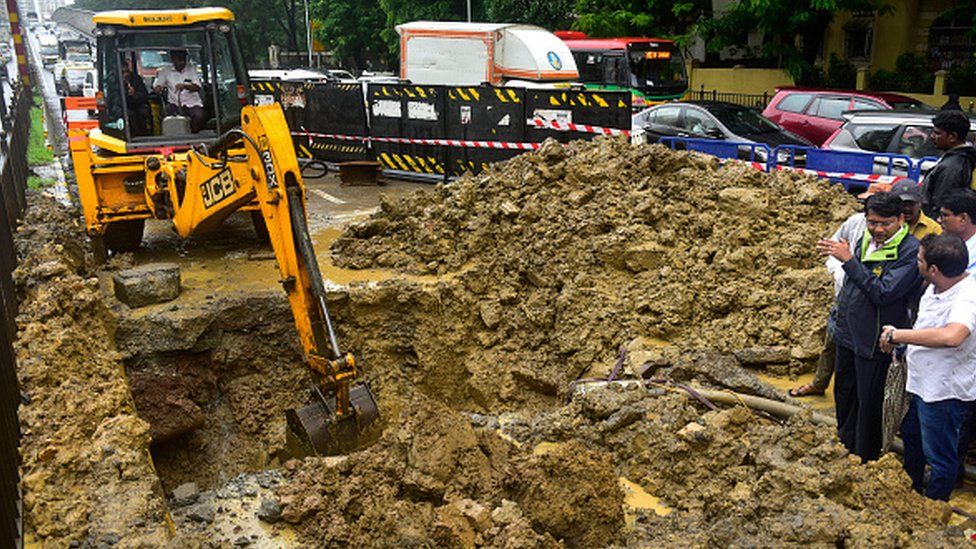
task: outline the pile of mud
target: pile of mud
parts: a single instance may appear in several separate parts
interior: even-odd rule
[[[112,328],[91,269],[90,252],[86,249],[78,214],[41,195],[32,194],[23,226],[15,236],[19,265],[14,274],[20,298],[16,346],[19,384],[24,397],[20,408],[23,499],[28,532],[50,547],[113,545],[124,539],[127,546],[162,546],[171,535],[166,523],[166,507],[149,452],[149,425],[136,415],[121,363],[112,338]]]
[[[600,361],[613,360],[619,347],[637,339],[677,350],[712,349],[735,354],[741,364],[783,373],[807,370],[819,354],[832,292],[830,280],[814,250],[814,243],[855,211],[856,202],[837,185],[791,173],[764,174],[744,165],[719,165],[714,159],[667,150],[658,146],[634,147],[618,140],[603,139],[564,146],[549,141],[536,153],[522,155],[489,170],[394,202],[383,202],[380,211],[364,222],[351,226],[332,248],[336,264],[357,268],[389,268],[412,274],[441,273],[440,308],[449,310],[438,329],[456,336],[448,352],[463,356],[464,374],[485,406],[509,401],[527,385],[542,393],[564,395],[567,384]]]

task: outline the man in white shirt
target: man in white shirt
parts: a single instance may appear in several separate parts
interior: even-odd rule
[[[976,280],[966,272],[968,253],[962,240],[950,234],[926,236],[921,242],[917,260],[919,272],[929,285],[921,300],[917,319],[912,329],[897,329],[891,325],[883,328],[880,343],[882,351],[891,352],[896,345],[907,344],[908,375],[906,389],[913,399],[901,427],[901,433],[905,448],[904,466],[917,491],[932,499],[947,501],[958,477],[960,465],[959,445],[963,427],[972,411],[972,404],[976,399],[976,337],[971,336],[976,329]],[[932,469],[928,485],[923,485],[926,464]]]
[[[161,95],[164,89],[167,93],[165,110],[167,115],[181,114],[190,118],[191,131],[196,134],[203,128],[206,122],[206,116],[201,95],[201,82],[196,68],[187,63],[187,50],[171,50],[169,54],[172,65],[165,67],[158,71],[153,86],[156,92]]]
[[[945,233],[955,235],[965,242],[968,252],[968,260],[967,271],[976,272],[976,192],[968,189],[959,189],[948,192],[943,196],[939,219]]]

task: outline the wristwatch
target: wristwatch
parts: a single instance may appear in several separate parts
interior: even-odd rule
[[[887,344],[893,344],[893,335],[895,331],[894,328],[887,333],[886,340]]]

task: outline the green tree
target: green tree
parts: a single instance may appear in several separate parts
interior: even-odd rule
[[[310,7],[313,19],[319,23],[315,36],[328,48],[343,65],[357,69],[365,68],[367,60],[380,60],[385,65],[390,65],[395,58],[389,50],[387,43],[377,38],[386,25],[386,13],[380,9],[378,0],[314,0]]]
[[[778,64],[799,81],[809,80],[815,71],[814,62],[822,50],[824,32],[839,10],[887,12],[891,9],[879,0],[737,0],[727,6],[725,11],[699,25],[698,29],[707,39],[707,46],[710,51],[716,52],[726,47],[741,45],[743,32],[749,30],[757,30],[762,33],[763,39],[761,54],[764,58],[776,60]]]
[[[258,60],[266,59],[268,46],[274,43],[285,45],[289,49],[303,49],[305,42],[303,4],[297,0],[204,0],[77,0],[73,7],[95,11],[112,10],[157,9],[176,9],[209,6],[219,6],[229,8],[234,14],[242,49],[249,65]]]
[[[695,25],[710,12],[711,1],[707,0],[577,0],[575,10],[577,18],[573,28],[594,37],[633,36],[653,36],[672,37],[685,35],[691,27]]]
[[[492,22],[507,23],[519,23],[536,25],[551,30],[568,29],[574,21],[573,9],[576,0],[551,0],[547,1],[529,0],[485,0],[485,11],[487,20]]]

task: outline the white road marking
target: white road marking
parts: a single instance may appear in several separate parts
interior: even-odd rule
[[[334,196],[319,189],[313,188],[309,191],[324,199],[335,204],[340,205],[346,204],[347,202]]]

